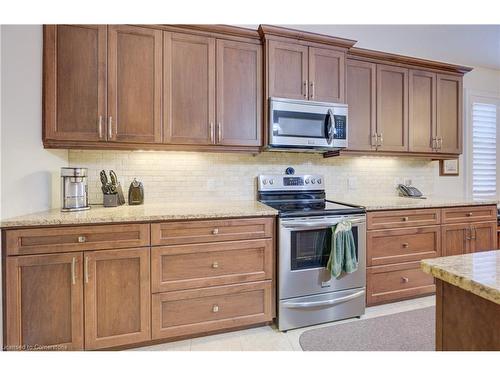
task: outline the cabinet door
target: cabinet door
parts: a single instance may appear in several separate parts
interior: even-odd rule
[[[269,41],[267,46],[268,66],[268,89],[270,97],[277,97],[293,99],[308,99],[308,47],[303,45],[273,41]]]
[[[472,244],[470,251],[472,252],[481,251],[495,250],[497,247],[497,222],[485,222],[483,223],[475,223],[471,225],[472,234],[471,235],[473,239],[471,242]]]
[[[119,142],[152,143],[161,141],[161,96],[162,74],[162,36],[161,31],[152,29],[121,25],[110,25],[108,31],[109,48],[108,53],[108,124],[108,139]]]
[[[217,95],[217,144],[245,146],[260,146],[262,142],[262,46],[248,43],[221,40],[217,40],[217,85],[216,89]]]
[[[435,142],[436,132],[436,74],[431,72],[411,70],[409,72],[409,151],[414,152],[433,152],[437,145]]]
[[[344,52],[320,48],[309,47],[309,99],[312,100],[326,102],[337,102],[344,103],[345,79],[345,54]]]
[[[164,32],[164,142],[175,144],[214,144],[215,102],[216,89],[215,80],[215,39],[201,36],[179,34]]]
[[[462,102],[463,99],[462,78],[457,76],[438,74],[437,77],[437,135],[440,143],[439,152],[444,153],[460,154],[462,151]]]
[[[450,225],[443,225],[441,231],[442,229],[442,256],[460,255],[470,252],[471,246],[471,242],[470,238],[471,234],[470,229],[470,224],[452,224]]]
[[[346,65],[347,72],[346,76],[346,91],[347,103],[349,107],[348,147],[349,150],[375,150],[376,114],[376,64],[348,59]]]
[[[85,297],[85,349],[96,349],[140,342],[150,340],[150,263],[149,248],[136,248],[132,249],[86,252],[84,261]]]
[[[377,148],[382,151],[408,151],[408,69],[393,66],[383,65],[377,65],[377,131],[381,145]]]
[[[107,48],[106,25],[45,25],[44,33],[44,138],[53,140],[96,141],[105,139],[104,123],[106,115],[106,52]]]
[[[56,350],[76,350],[83,349],[83,293],[82,270],[82,253],[9,257],[6,261],[6,319],[8,323],[4,328],[6,332],[6,344],[9,350],[51,349]]]

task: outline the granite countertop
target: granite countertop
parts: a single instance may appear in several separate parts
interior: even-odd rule
[[[273,216],[278,215],[276,210],[257,201],[232,201],[228,202],[189,202],[166,204],[148,204],[133,206],[126,205],[112,208],[106,208],[101,205],[93,205],[90,210],[74,212],[62,212],[58,209],[51,210],[7,219],[0,222],[0,227],[4,228],[38,226],[46,226],[129,222],[138,222],[172,220],[201,219],[240,217]]]
[[[500,305],[500,250],[481,252],[423,260],[421,264],[423,271],[439,279],[463,289],[495,303]]]
[[[498,201],[496,200],[491,200],[473,201],[472,199],[431,196],[427,197],[427,199],[418,199],[396,196],[377,196],[365,198],[357,198],[353,196],[343,196],[339,197],[335,197],[331,200],[341,203],[365,207],[367,211],[371,211],[397,209],[409,209],[424,208],[447,207],[466,206],[481,205],[497,205]]]

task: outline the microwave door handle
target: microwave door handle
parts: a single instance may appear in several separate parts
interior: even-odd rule
[[[363,290],[346,296],[334,299],[322,301],[306,302],[287,302],[283,303],[283,306],[289,308],[308,308],[333,305],[344,302],[363,296],[366,292]]]
[[[327,114],[327,119],[328,117],[326,128],[326,139],[328,144],[331,145],[333,141],[335,133],[335,129],[333,125],[334,118],[334,114],[331,108],[329,108]]]

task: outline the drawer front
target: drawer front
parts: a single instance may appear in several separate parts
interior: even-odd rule
[[[434,226],[432,227],[425,227],[402,229],[371,231],[367,232],[367,262],[368,266],[372,266],[414,261],[441,256],[441,233],[440,226]]]
[[[153,294],[152,299],[152,339],[176,337],[197,334],[265,322],[272,321],[272,310],[271,281],[263,281],[236,285]]]
[[[446,224],[461,223],[466,223],[484,221],[493,221],[497,220],[497,206],[493,205],[491,206],[482,206],[464,207],[446,208],[442,209],[442,223]]]
[[[151,225],[151,236],[153,245],[171,245],[212,242],[243,240],[263,238],[269,238],[273,236],[274,222],[274,218],[250,218],[248,219],[233,219],[221,220],[199,221],[189,221],[156,223]]]
[[[6,241],[7,255],[18,255],[65,252],[91,250],[110,249],[149,246],[150,238],[149,224],[121,224],[116,225],[77,226],[73,227],[43,228],[12,230],[6,230]]]
[[[367,304],[372,305],[405,299],[433,293],[435,292],[434,278],[421,270],[419,261],[391,266],[385,266],[371,267],[367,268]]]
[[[367,230],[385,229],[400,228],[420,226],[424,226],[439,225],[441,220],[440,215],[440,209],[420,209],[416,210],[404,210],[368,212],[367,217]]]
[[[176,290],[189,289],[271,279],[273,267],[273,239],[256,240],[202,244],[170,246],[152,248],[152,293]]]

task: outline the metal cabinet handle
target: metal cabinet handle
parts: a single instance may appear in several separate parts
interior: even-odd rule
[[[310,99],[314,99],[315,93],[315,85],[314,81],[311,81],[310,84],[310,88],[311,90],[310,95]]]
[[[402,246],[404,248],[408,248],[409,247],[409,243],[403,243]]]
[[[113,136],[112,123],[112,116],[109,116],[108,123],[108,139],[111,140],[112,140]]]
[[[442,148],[443,139],[444,138],[440,137],[436,140],[438,140],[438,150],[441,150]]]
[[[471,212],[469,212],[465,214],[467,215],[465,216],[469,217],[473,216],[473,213]]]
[[[409,221],[409,217],[402,217],[402,221],[406,221],[405,222]]]
[[[304,98],[306,98],[307,100],[308,94],[308,82],[309,81],[305,80],[303,82],[303,93],[302,91]]]
[[[211,143],[214,143],[214,124],[215,123],[211,122],[209,124],[209,135]]]
[[[214,228],[212,231],[213,236],[214,235],[217,235],[219,233],[219,229],[218,228]]]
[[[102,119],[102,114],[100,117],[99,115],[98,126],[98,133],[99,139],[102,139],[103,137]]]
[[[476,229],[473,225],[470,229],[471,233],[471,239],[475,240],[476,238]]]
[[[220,143],[222,140],[222,129],[221,122],[218,122],[217,127],[217,143]]]
[[[216,261],[212,263],[212,268],[215,269],[219,268],[219,265],[217,261]]]
[[[86,236],[85,236],[81,235],[83,236],[78,236],[78,241],[79,243],[83,243],[86,242]]]
[[[84,271],[84,275],[85,283],[88,283],[89,279],[89,257],[85,257]]]
[[[434,137],[433,136],[432,141],[431,147],[433,151],[437,151],[436,137]]]
[[[72,284],[75,285],[76,283],[76,257],[74,257],[72,258],[71,269],[71,276]]]
[[[371,146],[373,147],[377,147],[378,145],[377,141],[378,139],[378,135],[379,134],[375,133],[371,136]]]
[[[378,136],[379,142],[378,146],[382,146],[383,144],[383,133],[381,132]]]
[[[219,306],[217,305],[213,305],[212,310],[212,312],[217,313],[219,310]]]
[[[408,283],[409,282],[409,278],[407,277],[401,277],[402,282],[404,283]]]

